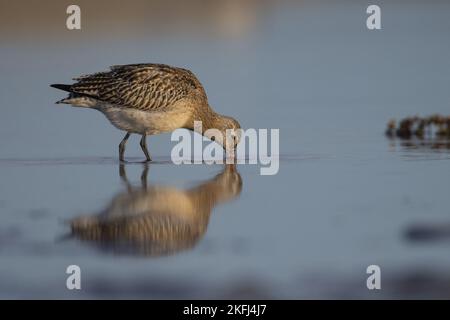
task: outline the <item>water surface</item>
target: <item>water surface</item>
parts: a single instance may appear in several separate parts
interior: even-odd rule
[[[98,23],[87,15],[81,32],[64,31],[64,10],[45,2],[52,13],[35,28],[20,26],[18,21],[2,18],[0,50],[0,264],[0,298],[425,298],[450,296],[449,216],[450,151],[430,144],[387,139],[383,134],[387,120],[417,114],[450,113],[449,15],[450,5],[445,1],[379,3],[383,11],[382,30],[372,32],[365,29],[365,3],[347,1],[343,3],[307,1],[281,4],[252,2],[196,11],[200,18],[189,13],[174,26],[168,22],[129,22],[126,9],[122,23],[116,10],[105,10]],[[280,129],[280,172],[274,176],[261,176],[256,165],[239,165],[231,174],[221,165],[173,165],[170,160],[171,140],[168,134],[147,138],[154,163],[144,167],[137,137],[131,137],[126,148],[129,162],[122,169],[117,159],[117,146],[123,134],[111,126],[99,112],[54,104],[63,94],[47,86],[118,63],[161,62],[192,69],[204,84],[211,103],[218,112],[238,117],[243,127]],[[65,289],[67,265],[78,264],[82,271],[82,290],[76,292]],[[366,268],[373,263],[382,269],[382,291],[366,290]],[[26,4],[10,6],[8,15],[20,14]],[[70,228],[75,218],[83,228]]]

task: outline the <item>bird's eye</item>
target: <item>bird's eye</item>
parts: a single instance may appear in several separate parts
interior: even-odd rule
[[[211,139],[213,141],[215,141],[215,136],[212,136]]]

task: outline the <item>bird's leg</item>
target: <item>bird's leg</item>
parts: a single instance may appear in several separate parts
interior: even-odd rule
[[[148,161],[151,161],[151,158],[149,153],[147,149],[146,140],[146,136],[147,135],[143,134],[140,142],[140,145],[146,157],[147,162]]]
[[[121,142],[120,141],[119,148],[119,159],[120,161],[124,161],[124,156],[125,146],[127,141],[130,136],[130,134],[128,131],[127,133]]]

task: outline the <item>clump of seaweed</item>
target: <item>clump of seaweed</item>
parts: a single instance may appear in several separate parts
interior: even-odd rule
[[[393,119],[388,122],[386,132],[385,132],[388,137],[393,138],[397,137],[403,139],[409,139],[413,138],[424,139],[450,139],[450,116],[444,116],[437,114],[426,117],[418,117],[420,116],[407,117],[403,119],[397,124],[396,120]]]

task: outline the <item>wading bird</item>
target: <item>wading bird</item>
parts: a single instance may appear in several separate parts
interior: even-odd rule
[[[76,83],[70,85],[66,84],[51,84],[52,87],[69,92],[69,96],[57,102],[79,107],[95,109],[103,113],[113,125],[119,129],[127,132],[125,136],[119,145],[119,159],[123,162],[126,142],[132,133],[142,135],[140,145],[148,162],[152,160],[147,149],[146,136],[172,131],[179,128],[194,130],[194,121],[202,121],[202,134],[222,145],[226,149],[234,147],[239,143],[239,123],[234,118],[218,114],[210,106],[204,89],[200,82],[191,71],[184,69],[161,64],[131,64],[127,65],[112,66],[109,71],[96,73],[75,78]],[[219,130],[223,135],[217,138],[206,131],[213,128]],[[227,129],[233,130],[230,139],[225,139]]]

